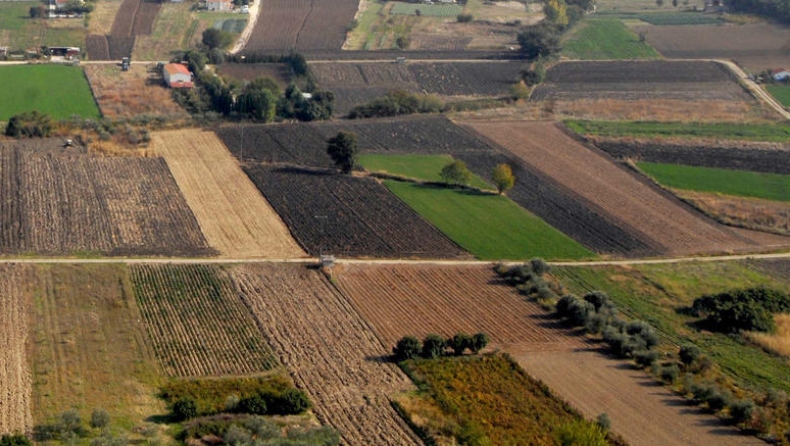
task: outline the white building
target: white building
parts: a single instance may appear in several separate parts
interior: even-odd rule
[[[191,88],[193,85],[191,74],[184,64],[170,63],[163,66],[163,74],[166,84],[172,88]]]

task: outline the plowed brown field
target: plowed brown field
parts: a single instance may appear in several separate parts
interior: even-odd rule
[[[568,330],[561,328],[541,307],[519,295],[513,287],[500,283],[490,266],[471,266],[343,265],[335,268],[333,275],[344,293],[386,346],[391,347],[403,336],[412,335],[421,338],[430,333],[436,333],[447,337],[459,332],[471,334],[483,332],[489,335],[493,346],[514,351],[526,351],[568,349],[580,347],[578,338],[570,336]]]
[[[30,270],[26,267],[5,265],[0,267],[0,318],[0,434],[29,431],[33,426],[33,421],[31,411],[32,375],[26,354],[27,350],[29,319],[29,296],[25,293],[26,283],[30,278]]]
[[[561,398],[567,401],[589,419],[593,419],[605,412],[611,420],[611,429],[625,438],[630,444],[648,446],[760,445],[764,443],[756,438],[742,434],[734,428],[726,426],[719,420],[711,415],[704,414],[656,382],[647,374],[622,361],[610,359],[595,351],[553,352],[546,351],[516,355],[515,359],[531,376],[544,382]]]
[[[541,172],[588,203],[589,207],[605,215],[649,245],[665,251],[670,254],[690,254],[711,252],[748,251],[790,245],[790,239],[728,228],[716,223],[636,177],[636,175],[617,165],[605,155],[589,149],[564,133],[552,122],[467,122],[468,126],[506,148],[520,158],[524,163]]]
[[[261,264],[235,267],[231,272],[241,296],[251,309],[273,348],[292,375],[297,386],[307,391],[315,406],[315,413],[323,423],[333,426],[340,432],[344,445],[415,445],[421,443],[401,419],[389,403],[388,395],[413,388],[408,379],[392,364],[379,359],[388,352],[370,330],[366,323],[340,293],[317,272],[300,265],[282,264]]]
[[[237,164],[235,159],[214,133],[196,130],[179,130],[154,133],[152,137],[152,146],[157,153],[164,157],[176,181],[193,212],[209,244],[228,257],[251,257],[284,258],[302,257],[306,255],[292,237],[284,223]]]

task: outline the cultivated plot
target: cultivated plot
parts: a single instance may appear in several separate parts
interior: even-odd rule
[[[31,299],[28,288],[28,282],[32,276],[30,268],[24,266],[2,265],[0,271],[3,278],[0,282],[0,347],[0,395],[0,435],[8,433],[27,432],[33,427],[33,419],[31,411],[32,399],[32,371],[27,354],[31,321]]]
[[[114,22],[110,33],[106,35],[88,35],[86,42],[88,57],[93,60],[119,60],[124,57],[130,57],[134,48],[136,36],[151,34],[154,22],[163,4],[158,1],[134,0],[123,0],[116,13]]]
[[[67,119],[75,115],[87,118],[98,118],[100,114],[92,95],[91,90],[80,68],[55,64],[42,64],[38,65],[27,65],[5,66],[0,69],[0,83],[5,86],[0,91],[0,103],[4,104],[0,110],[0,120],[6,121],[14,115],[23,112],[38,111],[49,115],[54,119]]]
[[[255,186],[238,166],[234,158],[214,133],[195,130],[164,131],[152,134],[152,146],[156,153],[164,157],[176,182],[193,212],[208,243],[226,257],[252,257],[285,258],[301,257],[305,254],[293,238],[284,223],[258,191]]]
[[[272,347],[291,374],[297,386],[305,390],[315,404],[314,411],[321,421],[339,430],[345,445],[415,445],[421,443],[390,405],[389,395],[413,389],[411,383],[396,367],[383,358],[388,352],[349,303],[319,272],[309,270],[304,265],[281,264],[260,264],[235,267],[230,271],[238,291],[245,303],[249,306]]]

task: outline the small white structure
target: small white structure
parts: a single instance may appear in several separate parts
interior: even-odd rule
[[[206,0],[206,8],[210,11],[228,11],[232,10],[233,4],[232,0]]]
[[[167,85],[172,88],[192,88],[193,84],[191,74],[187,68],[187,67],[182,64],[174,63],[170,63],[163,66],[163,76]]]
[[[775,69],[771,70],[771,75],[775,81],[784,82],[790,80],[790,70],[783,68],[777,68],[779,69]]]

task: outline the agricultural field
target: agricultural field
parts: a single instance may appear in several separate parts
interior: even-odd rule
[[[111,414],[110,430],[122,429],[126,431],[142,424],[148,416],[165,413],[164,405],[154,396],[160,379],[156,363],[145,341],[144,328],[133,295],[128,271],[124,265],[51,265],[35,267],[26,283],[32,287],[30,311],[30,353],[33,382],[33,415],[37,425],[51,423],[55,416],[67,410],[76,409],[84,420],[89,419],[92,409],[103,408]]]
[[[572,59],[586,60],[639,59],[653,59],[661,57],[656,51],[644,42],[633,32],[626,27],[619,19],[590,19],[581,22],[564,42],[563,46],[562,55]]]
[[[238,299],[234,286],[226,271],[217,266],[202,266],[140,265],[131,267],[131,279],[135,295],[145,326],[148,340],[163,371],[170,377],[190,377],[260,373],[277,367],[278,363],[272,351],[263,339],[255,321],[242,301]]]
[[[434,17],[453,18],[462,13],[463,11],[463,6],[455,4],[419,4],[399,2],[392,2],[390,14],[395,15],[423,15],[429,17]]]
[[[172,92],[165,87],[160,76],[152,71],[152,67],[140,65],[131,65],[129,71],[122,72],[119,66],[112,64],[97,64],[93,65],[85,65],[84,69],[95,98],[100,107],[102,116],[109,119],[128,119],[143,115],[180,119],[189,116],[172,98]]]
[[[274,63],[262,63],[258,64],[244,63],[240,64],[232,63],[225,63],[214,67],[220,75],[242,82],[245,81],[251,81],[257,78],[264,77],[268,77],[275,81],[282,90],[286,89],[292,79],[290,68],[286,64]]]
[[[244,167],[246,173],[279,214],[301,246],[312,256],[323,252],[342,256],[432,258],[449,258],[466,257],[463,251],[406,205],[388,192],[384,186],[372,179],[294,168],[268,166],[248,163]]]
[[[472,334],[484,331],[490,338],[492,347],[514,352],[528,352],[548,350],[574,350],[582,345],[580,340],[547,316],[545,311],[537,303],[527,300],[512,287],[501,282],[489,266],[392,265],[371,265],[352,264],[334,266],[332,276],[353,307],[366,321],[388,350],[403,336],[412,335],[421,339],[432,332],[448,337],[460,332]]]
[[[187,203],[190,207],[209,245],[218,250],[221,255],[234,258],[247,257],[290,258],[306,255],[293,238],[284,223],[239,167],[234,158],[214,133],[191,129],[153,133],[151,148],[165,160]]]
[[[787,61],[787,28],[782,25],[763,23],[753,24],[704,25],[686,26],[649,26],[633,27],[634,31],[645,35],[647,42],[664,56],[668,58],[693,59],[733,59],[742,67],[754,74],[769,68],[784,66]]]
[[[192,11],[192,3],[186,2],[177,3],[171,2],[162,2],[160,10],[152,24],[151,32],[135,35],[133,50],[134,58],[142,60],[159,60],[166,61],[171,59],[174,50],[181,48],[189,49],[194,48],[196,43],[200,41],[202,35],[196,31],[203,25],[208,27],[210,23],[199,20],[196,12]]]
[[[686,121],[664,122],[629,122],[572,120],[564,122],[570,130],[584,136],[619,137],[658,138],[696,139],[708,139],[705,144],[720,144],[711,140],[771,142],[784,143],[790,142],[790,126],[783,123],[691,122]]]
[[[717,193],[726,195],[758,198],[776,201],[790,201],[790,175],[785,175],[716,168],[645,162],[636,163],[639,169],[662,185],[669,188],[702,192]]]
[[[314,63],[309,66],[321,88],[334,92],[336,96],[335,108],[337,114],[345,114],[354,106],[363,104],[383,95],[394,88],[416,93],[426,93],[435,94],[446,99],[476,97],[501,97],[509,94],[510,87],[520,79],[519,73],[523,65],[519,62],[409,62],[402,64],[387,62],[345,63]]]
[[[124,57],[131,56],[135,46],[136,36],[151,35],[155,20],[162,6],[159,1],[133,0],[124,0],[115,13],[115,18],[110,32],[105,35],[98,34],[88,35],[86,43],[88,58],[92,60],[119,60]]]
[[[278,54],[285,53],[293,49],[300,51],[319,50],[340,50],[346,37],[346,31],[357,13],[359,0],[343,0],[331,2],[315,2],[308,0],[262,0],[261,11],[249,40],[244,47],[244,52],[268,52]]]
[[[78,149],[64,151],[60,140],[38,140],[0,144],[0,179],[2,198],[0,202],[0,249],[5,253],[35,253],[43,255],[79,254],[84,255],[176,255],[199,256],[213,253],[206,243],[195,218],[181,195],[164,161],[160,158],[98,157],[77,153]]]
[[[29,328],[35,321],[30,318],[31,299],[26,290],[32,277],[30,268],[23,266],[2,265],[0,269],[3,279],[0,283],[0,343],[3,347],[0,353],[0,362],[4,365],[0,371],[0,423],[0,434],[29,431],[33,427],[32,406],[32,372],[27,353],[29,338]]]
[[[366,171],[394,175],[416,180],[430,182],[443,182],[441,171],[444,167],[453,162],[453,158],[449,155],[423,155],[393,154],[389,155],[375,154],[363,154],[358,157],[358,162]],[[478,176],[473,174],[468,186],[483,190],[496,191],[495,187]]]
[[[0,121],[6,121],[12,116],[22,112],[35,110],[49,115],[54,119],[66,119],[76,115],[88,118],[98,118],[100,114],[92,95],[91,90],[81,68],[61,65],[16,65],[0,67],[0,83],[5,86],[0,93],[0,103],[4,104],[0,112]]]
[[[769,85],[765,85],[765,89],[778,101],[786,108],[790,108],[790,85],[774,84]]]
[[[688,10],[674,12],[637,12],[597,11],[596,15],[600,17],[605,17],[608,19],[616,19],[624,21],[632,26],[637,26],[647,24],[658,26],[687,25],[702,25],[723,24],[725,19],[719,15],[710,14]]]
[[[566,235],[553,228],[506,197],[494,193],[452,189],[444,187],[395,181],[385,181],[385,186],[408,205],[460,246],[480,259],[524,259],[539,257],[549,259],[581,259],[595,257],[594,253],[588,250]]]
[[[340,432],[344,445],[414,445],[422,444],[391,406],[390,395],[414,389],[412,385],[396,366],[383,359],[390,351],[374,335],[367,324],[346,300],[321,273],[296,264],[258,264],[234,267],[230,272],[240,296],[252,312],[267,339],[285,367],[289,370],[297,386],[307,392],[315,405],[314,412],[322,423],[330,425]]]
[[[562,132],[554,123],[500,122],[496,123],[468,122],[467,125],[511,151],[525,164],[570,191],[590,206],[658,252],[670,255],[772,249],[788,245],[788,240],[779,237],[741,232],[715,223],[672,197],[643,182],[631,172],[617,165],[609,158],[584,146]]]
[[[86,36],[83,19],[79,18],[47,19],[32,19],[29,15],[29,9],[42,3],[27,1],[1,1],[0,6],[0,47],[4,46],[17,51],[27,50],[36,51],[42,46],[72,46],[83,47]]]
[[[790,236],[790,203],[759,199],[723,195],[716,193],[706,193],[683,190],[673,191],[678,197],[694,206],[707,215],[727,225]]]

